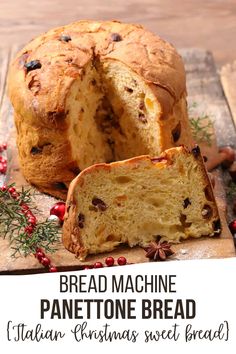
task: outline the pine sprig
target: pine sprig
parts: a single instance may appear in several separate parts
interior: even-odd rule
[[[205,143],[209,146],[213,145],[212,144],[213,134],[212,132],[213,128],[213,124],[211,119],[209,115],[207,114],[203,114],[195,116],[193,116],[193,109],[197,107],[197,103],[195,102],[189,107],[190,123],[194,140],[198,143]]]
[[[226,192],[227,198],[231,199],[235,198],[236,194],[236,185],[231,179],[226,186]]]
[[[43,248],[47,253],[51,253],[56,252],[57,248],[55,244],[59,242],[58,235],[59,230],[57,226],[55,229],[55,223],[53,222],[45,221],[37,224],[34,231],[30,237],[27,237],[24,232],[19,232],[17,236],[15,236],[13,240],[14,245],[12,245],[13,252],[12,256],[14,257],[22,255],[26,256],[32,253],[35,253],[37,248]]]
[[[53,253],[57,248],[57,244],[59,241],[60,229],[59,225],[54,222],[49,221],[37,222],[31,234],[27,233],[27,226],[29,226],[26,214],[22,212],[22,208],[25,204],[29,207],[31,212],[37,210],[33,201],[34,196],[31,190],[22,188],[21,194],[20,192],[17,198],[13,198],[8,191],[14,185],[10,185],[6,191],[0,190],[0,236],[9,239],[13,252],[12,257],[22,256],[20,255],[26,256],[36,252],[36,249],[42,247],[46,252]]]
[[[203,115],[205,116],[201,116],[194,118],[190,118],[190,123],[192,131],[193,137],[198,143],[205,143],[209,146],[213,145],[212,144],[213,133],[211,131],[213,124],[210,119],[208,115]]]

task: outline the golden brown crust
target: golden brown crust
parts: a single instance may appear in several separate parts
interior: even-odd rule
[[[75,78],[83,73],[83,67],[94,57],[99,57],[103,60],[112,59],[123,62],[148,82],[164,89],[177,101],[181,98],[185,91],[185,74],[182,59],[171,45],[139,25],[125,24],[115,21],[100,22],[88,21],[81,21],[49,31],[32,41],[18,53],[10,68],[8,81],[9,95],[13,104],[15,111],[21,114],[29,111],[28,118],[41,125],[53,124],[48,116],[49,112],[67,113],[63,111],[68,90]],[[24,64],[32,60],[40,60],[42,67],[27,74],[24,68]],[[68,42],[59,40],[62,34],[68,34],[73,39]],[[110,36],[114,33],[119,33],[122,39],[121,41],[113,41]]]
[[[160,144],[162,150],[175,145],[171,140],[170,131],[176,126],[175,119],[180,118],[187,119],[186,107],[182,108],[186,103],[185,99],[186,91],[184,66],[181,58],[172,46],[139,25],[121,23],[117,21],[98,22],[94,21],[80,21],[50,31],[33,40],[21,50],[11,64],[8,77],[8,92],[15,111],[15,120],[19,136],[18,145],[22,170],[27,180],[45,192],[64,199],[67,192],[54,187],[56,183],[67,185],[78,174],[78,168],[72,157],[71,147],[69,146],[66,134],[68,127],[67,113],[65,107],[67,96],[74,81],[84,73],[84,68],[88,63],[98,59],[102,61],[113,60],[123,62],[144,79],[149,85],[161,104],[163,129]],[[26,149],[39,145],[43,147],[54,141],[58,142],[56,146],[51,145],[51,152],[41,157],[33,155]],[[23,65],[34,60],[40,60],[41,68],[27,72]],[[67,42],[60,40],[62,34],[68,35],[72,38]],[[40,132],[40,142],[36,138],[37,134],[32,133],[34,129]],[[120,35],[121,41],[113,40],[114,33]],[[48,153],[50,148],[46,147]],[[183,123],[183,131],[185,127]],[[186,143],[185,139],[182,143]]]

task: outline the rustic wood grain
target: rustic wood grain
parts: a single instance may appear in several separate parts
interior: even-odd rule
[[[2,105],[2,101],[4,93],[6,82],[7,67],[8,67],[10,51],[6,49],[0,48],[0,108]]]
[[[196,102],[199,114],[208,114],[214,124],[216,134],[217,142],[219,146],[231,145],[232,147],[236,147],[236,134],[234,125],[220,80],[219,76],[217,73],[213,57],[211,52],[203,50],[184,49],[180,51],[184,59],[187,75],[187,79],[188,101],[190,106],[194,102]]]
[[[226,0],[222,1],[206,0],[191,1],[187,0],[102,0],[68,0],[64,1],[60,0],[30,0],[0,0],[0,45],[4,46],[15,43],[25,43],[34,37],[51,28],[83,19],[89,19],[104,20],[117,19],[123,21],[141,23],[154,32],[171,42],[177,47],[194,47],[207,48],[213,52],[216,59],[217,65],[232,61],[236,58],[236,48],[235,44],[236,32],[236,4],[235,0]]]
[[[232,62],[234,63],[229,63],[222,67],[221,72],[221,80],[227,99],[232,115],[234,119],[235,125],[236,123],[236,61]]]
[[[208,113],[213,121],[214,121],[218,143],[223,145],[229,141],[234,145],[236,141],[236,135],[232,120],[215,67],[213,58],[211,53],[201,50],[181,50],[185,63],[187,74],[187,83],[190,103],[196,101],[197,105],[195,114]],[[225,194],[222,185],[222,180],[220,171],[215,171],[216,183],[215,192],[221,215],[221,219],[223,224],[223,231],[221,237],[195,239],[187,240],[173,247],[176,252],[172,260],[180,260],[210,258],[223,258],[236,256],[232,236],[228,229],[225,216],[226,210]],[[12,122],[12,114],[9,103],[4,92],[2,103],[1,113],[3,118],[0,122],[0,130],[7,131],[6,136],[10,133],[8,157],[9,165],[8,178],[8,182],[15,182],[18,187],[27,184],[20,172],[15,143],[15,135]],[[20,274],[34,272],[41,272],[45,271],[33,256],[22,258],[12,259],[10,250],[8,240],[0,240],[0,274]],[[85,262],[81,263],[69,252],[61,245],[56,253],[51,256],[52,262],[57,265],[60,270],[80,269],[86,264],[94,263],[94,261],[103,261],[106,256],[105,254],[88,257]],[[121,247],[110,254],[115,258],[124,255],[132,263],[146,262],[145,252],[140,248],[131,249],[127,247]],[[44,220],[48,215],[49,209],[56,201],[54,198],[38,193],[36,197],[36,201],[41,211],[41,216]],[[10,59],[16,49],[14,49],[9,56]]]
[[[1,50],[0,51],[0,143],[4,142],[8,142],[10,138],[10,132],[13,128],[14,125],[12,117],[12,107],[7,96],[6,89],[7,74],[8,66],[11,61],[17,52],[23,45],[14,45]],[[6,182],[8,183],[10,178],[8,173],[6,180],[0,173],[0,183]],[[12,152],[10,147],[8,151],[8,159],[10,163],[11,157]],[[7,153],[2,153],[5,155]],[[15,149],[15,143],[14,146]]]
[[[6,89],[7,69],[9,64],[16,54],[20,49],[23,45],[14,45],[4,49],[0,49],[0,141],[8,141],[10,132],[13,126],[13,119],[9,119],[10,116],[12,116],[12,108],[10,104],[9,100],[7,96]]]

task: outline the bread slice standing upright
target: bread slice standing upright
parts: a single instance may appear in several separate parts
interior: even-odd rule
[[[190,151],[183,146],[167,150],[158,157],[142,156],[124,161],[107,164],[98,164],[90,167],[81,172],[79,176],[72,181],[69,190],[67,202],[67,211],[65,217],[63,229],[63,242],[66,248],[83,259],[89,254],[93,254],[111,251],[120,244],[127,244],[131,247],[136,245],[145,246],[160,237],[171,242],[175,242],[192,237],[197,238],[203,236],[212,236],[220,232],[220,225],[219,216],[211,185],[198,146]]]

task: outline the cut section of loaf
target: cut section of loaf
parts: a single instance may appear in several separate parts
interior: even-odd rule
[[[77,178],[73,180],[69,189],[65,219],[63,229],[63,243],[68,250],[75,253],[82,259],[87,255],[110,251],[121,244],[128,244],[132,247],[136,245],[144,246],[159,237],[174,242],[191,237],[212,236],[220,232],[220,225],[218,212],[211,185],[206,172],[199,148],[195,147],[191,152],[184,147],[168,149],[156,159],[149,156],[142,156],[124,161],[107,164],[99,164],[92,166],[81,172]]]
[[[64,199],[67,194],[67,188],[72,179],[82,170],[95,163],[117,161],[145,154],[156,155],[168,148],[182,144],[190,146],[192,141],[187,112],[186,99],[186,83],[183,62],[173,46],[138,25],[120,23],[115,21],[98,22],[94,21],[80,21],[60,28],[54,29],[30,42],[16,57],[10,67],[8,78],[8,91],[14,110],[20,164],[25,178],[41,190]]]

